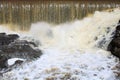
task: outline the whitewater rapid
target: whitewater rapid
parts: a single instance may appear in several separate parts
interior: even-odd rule
[[[10,30],[6,27],[2,25],[0,27],[0,32],[15,33],[19,34],[21,37],[21,39],[33,40],[34,39],[38,40],[40,43],[39,48],[42,50],[43,54],[41,57],[34,61],[27,63],[26,63],[20,67],[12,70],[12,71],[5,73],[1,79],[0,80],[117,80],[114,73],[112,69],[117,63],[118,62],[116,57],[112,56],[110,52],[106,51],[107,46],[112,38],[114,34],[115,28],[118,24],[117,24],[120,19],[120,11],[119,9],[115,9],[115,10],[111,12],[105,11],[102,12],[96,11],[93,16],[84,18],[83,20],[77,20],[73,22],[70,22],[58,25],[49,24],[45,22],[40,22],[32,24],[30,30],[26,32],[12,31]]]

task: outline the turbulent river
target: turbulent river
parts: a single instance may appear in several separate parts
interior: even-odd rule
[[[84,18],[83,20],[77,20],[73,22],[70,22],[58,25],[54,25],[43,22],[33,23],[31,26],[30,30],[25,32],[17,31],[13,31],[11,30],[7,27],[3,25],[0,26],[0,32],[12,33],[16,33],[20,35],[22,39],[32,40],[32,38],[37,40],[41,43],[38,47],[42,50],[43,54],[41,57],[34,61],[26,63],[20,67],[13,70],[4,74],[3,77],[0,77],[0,80],[118,80],[113,72],[112,68],[118,63],[117,58],[113,57],[110,52],[106,51],[107,46],[112,38],[113,37],[115,28],[118,24],[117,24],[120,19],[120,9],[115,9],[115,10],[111,12],[107,11],[101,11],[103,12],[96,11],[92,16]]]

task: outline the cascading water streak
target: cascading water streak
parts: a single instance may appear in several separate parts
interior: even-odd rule
[[[94,11],[100,11],[108,9],[117,8],[115,7],[120,7],[120,3],[119,0],[109,1],[105,1],[93,0],[94,2],[90,1],[92,0],[85,1],[79,0],[81,1],[64,1],[60,0],[56,1],[47,0],[47,1],[31,0],[30,1],[24,0],[17,1],[13,0],[9,1],[10,0],[0,0],[0,24],[9,24],[18,25],[18,27],[15,26],[13,29],[16,28],[23,30],[27,30],[30,29],[30,24],[38,22],[43,21],[55,24],[58,24],[72,21],[81,19],[89,15],[94,13]]]

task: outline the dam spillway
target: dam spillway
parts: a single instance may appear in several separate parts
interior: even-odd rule
[[[63,23],[75,20],[77,20],[81,19],[90,14],[95,13],[93,12],[98,11],[110,9],[118,7],[120,7],[120,1],[118,0],[112,1],[114,0],[107,0],[103,1],[95,0],[84,0],[86,1],[78,0],[45,0],[19,0],[21,1],[15,0],[0,0],[0,24],[12,24],[20,26],[20,28],[18,29],[25,30],[29,29],[29,28],[32,22],[33,23],[43,21],[50,23],[57,24]]]

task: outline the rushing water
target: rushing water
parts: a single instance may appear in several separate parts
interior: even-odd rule
[[[103,11],[105,12],[100,12],[96,11],[93,16],[84,18],[83,20],[77,20],[73,22],[63,23],[65,24],[55,25],[49,24],[45,22],[40,22],[32,24],[30,30],[26,32],[16,32],[12,31],[6,27],[4,26],[0,26],[0,32],[14,33],[18,33],[21,37],[22,39],[33,40],[30,38],[35,38],[35,39],[40,41],[41,45],[39,47],[43,52],[42,56],[36,60],[32,62],[26,63],[22,66],[4,74],[0,79],[1,80],[120,80],[115,77],[115,75],[112,69],[115,65],[117,62],[116,63],[116,58],[112,56],[110,52],[106,51],[106,48],[111,39],[114,34],[113,33],[117,24],[120,19],[120,9],[115,9],[115,10],[111,12]]]

